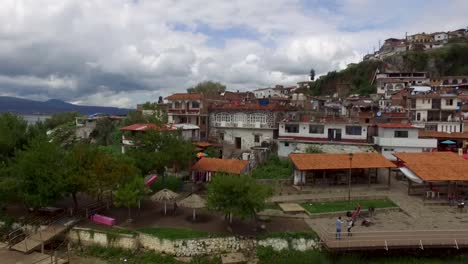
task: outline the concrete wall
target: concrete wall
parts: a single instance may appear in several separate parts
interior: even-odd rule
[[[136,235],[116,234],[110,234],[102,231],[85,228],[77,228],[75,226],[67,235],[71,242],[86,246],[97,245],[105,247],[116,247],[134,250],[141,248],[175,256],[188,256],[207,255],[242,251],[249,249],[253,249],[257,246],[271,247],[275,250],[293,249],[301,251],[319,249],[320,245],[318,241],[314,239],[296,238],[292,239],[274,238],[259,240],[236,237],[203,238],[197,239],[182,239],[172,240],[162,239],[149,235],[140,233]]]
[[[328,139],[328,129],[341,129],[341,135],[342,139],[355,140],[367,140],[367,130],[368,126],[365,124],[326,124],[316,123],[302,122],[300,123],[280,123],[279,128],[279,136],[288,137],[294,137],[309,138],[314,139],[312,138]],[[361,126],[361,135],[350,135],[346,134],[346,126]],[[319,134],[313,133],[309,133],[309,125],[324,125],[324,129],[323,133]],[[299,124],[299,129],[298,133],[290,133],[286,131],[286,124]]]
[[[283,157],[288,157],[289,154],[294,152],[301,153],[305,153],[306,149],[310,146],[315,146],[321,149],[325,153],[347,153],[374,152],[373,146],[361,145],[344,144],[336,143],[337,144],[329,143],[322,144],[316,143],[308,143],[292,142],[285,140],[278,140],[278,156]],[[288,146],[285,145],[286,142]]]
[[[218,128],[217,131],[218,132],[224,131],[224,141],[230,144],[235,144],[235,138],[240,136],[241,140],[241,149],[246,150],[250,150],[250,148],[256,146],[260,146],[262,141],[267,140],[265,139],[273,140],[273,130],[263,129],[238,128]],[[255,135],[259,135],[259,139],[260,139],[258,143],[255,142]]]

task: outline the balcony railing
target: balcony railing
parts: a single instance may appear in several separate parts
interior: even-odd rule
[[[192,114],[196,115],[200,113],[200,109],[183,109],[173,108],[168,109],[169,113],[178,114]]]

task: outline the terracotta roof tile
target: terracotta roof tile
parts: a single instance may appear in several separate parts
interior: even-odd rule
[[[206,158],[202,158],[196,163],[192,166],[192,170],[197,171],[221,172],[232,174],[241,174],[245,170],[248,165],[248,161],[243,160],[231,159]]]
[[[419,133],[419,137],[422,138],[429,138],[448,139],[468,139],[468,132],[464,132],[458,133],[457,132],[451,133],[434,131],[430,131],[420,130]]]
[[[177,128],[170,126],[166,125],[162,126],[158,126],[154,124],[150,123],[139,123],[135,124],[127,126],[120,128],[120,130],[125,131],[144,131],[151,130],[164,131],[168,131],[177,130]]]
[[[170,100],[190,100],[203,99],[203,95],[199,93],[175,93],[165,98],[165,99]]]
[[[379,124],[376,126],[383,128],[418,128],[411,124],[395,123],[385,123],[383,124]]]
[[[290,154],[289,156],[291,160],[297,169],[302,170],[320,170],[343,169],[349,169],[350,163],[349,154]],[[379,153],[354,153],[352,159],[351,164],[353,169],[362,168],[391,168],[396,166]]]
[[[394,156],[403,161],[405,166],[419,177],[425,181],[468,181],[468,161],[464,159],[455,153],[451,152],[425,152],[421,153],[395,153]]]

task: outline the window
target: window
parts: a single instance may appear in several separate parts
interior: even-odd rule
[[[254,135],[254,141],[255,143],[259,143],[260,141],[260,135]]]
[[[394,149],[392,148],[384,148],[384,151],[394,151]]]
[[[453,99],[446,99],[445,101],[447,106],[452,106],[453,104]]]
[[[289,147],[289,142],[284,142],[284,146],[286,147]]]
[[[196,109],[200,108],[200,103],[197,101],[192,101],[192,108],[198,108]]]
[[[309,125],[309,133],[312,134],[323,134],[324,132],[324,125]]]
[[[346,126],[346,134],[349,135],[361,135],[362,133],[362,127],[360,126]]]
[[[265,114],[255,113],[256,114],[252,114],[247,117],[247,122],[252,123],[263,123],[263,124],[267,122],[267,116]]]
[[[395,131],[394,132],[394,137],[397,138],[408,138],[408,131],[401,131],[397,130]]]
[[[219,133],[219,139],[222,141],[224,141],[224,133]]]
[[[417,119],[416,117],[417,121],[421,121],[421,113],[418,112],[417,115]]]
[[[174,108],[181,108],[181,103],[178,101],[174,103]]]
[[[220,113],[216,115],[215,120],[217,122],[231,122],[231,115],[227,113]]]
[[[285,124],[285,131],[288,133],[299,133],[299,125],[297,124]]]
[[[242,113],[235,113],[237,114],[233,115],[233,122],[243,122],[243,123],[247,122],[247,115]]]

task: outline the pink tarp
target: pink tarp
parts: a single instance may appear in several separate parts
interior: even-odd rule
[[[157,179],[157,175],[153,175],[146,181],[145,186],[148,187],[154,183]]]
[[[96,214],[91,216],[91,220],[94,222],[99,223],[106,225],[113,226],[115,223],[115,219],[113,218],[108,217]]]

